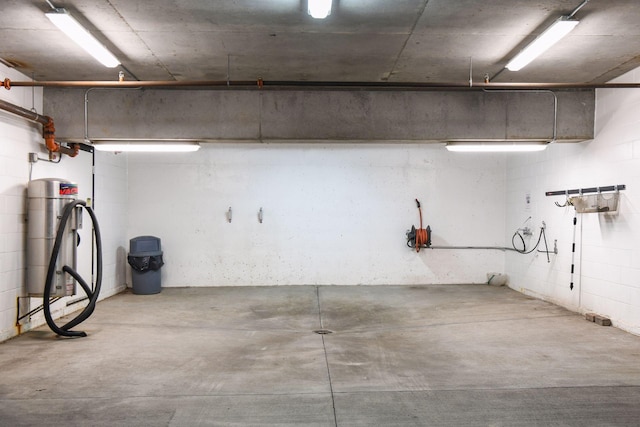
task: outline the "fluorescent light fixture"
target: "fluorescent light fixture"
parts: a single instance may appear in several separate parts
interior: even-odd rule
[[[100,151],[121,152],[194,152],[200,149],[200,145],[196,142],[186,141],[169,141],[165,142],[157,141],[94,141],[93,144],[96,150]]]
[[[446,143],[447,150],[457,152],[528,152],[543,151],[549,143],[548,141],[472,141],[451,141]]]
[[[510,61],[505,67],[511,71],[518,71],[524,67],[556,43],[570,32],[580,21],[564,16],[557,20],[539,36]]]
[[[119,60],[88,31],[63,8],[56,8],[54,12],[50,12],[45,14],[51,21],[55,25],[71,39],[105,66],[110,68],[114,68],[120,64]]]
[[[332,4],[332,0],[308,0],[308,14],[316,19],[325,19],[331,12]]]

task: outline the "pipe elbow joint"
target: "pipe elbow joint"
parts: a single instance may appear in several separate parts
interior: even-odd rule
[[[50,152],[58,152],[60,149],[60,145],[55,142],[55,128],[53,120],[51,117],[48,117],[48,121],[43,126],[43,137],[45,141],[45,145]]]
[[[71,157],[75,157],[79,154],[80,145],[77,143],[71,144],[71,147],[62,146],[61,144],[55,141],[55,128],[53,119],[50,117],[48,117],[48,121],[43,127],[43,136],[45,140],[45,144],[50,153],[58,152],[61,154],[65,154]]]

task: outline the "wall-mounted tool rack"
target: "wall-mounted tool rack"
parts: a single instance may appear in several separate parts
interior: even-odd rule
[[[568,195],[575,194],[580,194],[595,193],[616,191],[625,190],[627,186],[623,185],[618,185],[599,187],[593,187],[587,188],[566,190],[556,191],[549,191],[544,194],[547,196]]]

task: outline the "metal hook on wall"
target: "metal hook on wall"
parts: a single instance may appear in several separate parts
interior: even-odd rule
[[[262,206],[259,210],[258,215],[258,219],[259,223],[263,223],[263,209]]]
[[[226,214],[227,218],[227,220],[230,224],[232,221],[232,209],[230,206]]]
[[[562,204],[556,201],[555,204],[558,208],[559,207],[563,208],[561,207],[573,206],[573,204],[569,196],[566,196],[565,202]]]

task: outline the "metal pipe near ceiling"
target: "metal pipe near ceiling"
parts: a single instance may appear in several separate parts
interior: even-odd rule
[[[79,144],[72,144],[71,148],[63,146],[59,143],[55,141],[55,128],[53,119],[51,117],[42,115],[13,104],[3,100],[0,100],[0,109],[19,116],[26,119],[43,125],[43,137],[45,140],[45,144],[50,153],[50,156],[55,152],[67,155],[74,158],[79,152]]]
[[[41,115],[33,111],[29,110],[23,108],[0,99],[0,109],[27,119],[31,121],[46,125],[50,122],[51,118],[47,116]]]
[[[201,81],[14,81],[5,78],[0,84],[7,89],[14,87],[34,87],[81,88],[188,88],[227,89],[261,89],[284,90],[289,89],[336,90],[340,89],[351,90],[424,90],[428,91],[443,90],[470,90],[503,89],[520,90],[591,89],[608,88],[617,89],[640,88],[640,83],[501,83],[479,82],[470,87],[468,82],[461,83],[453,82],[372,82],[328,81],[266,81],[262,80],[216,81],[205,80]]]

